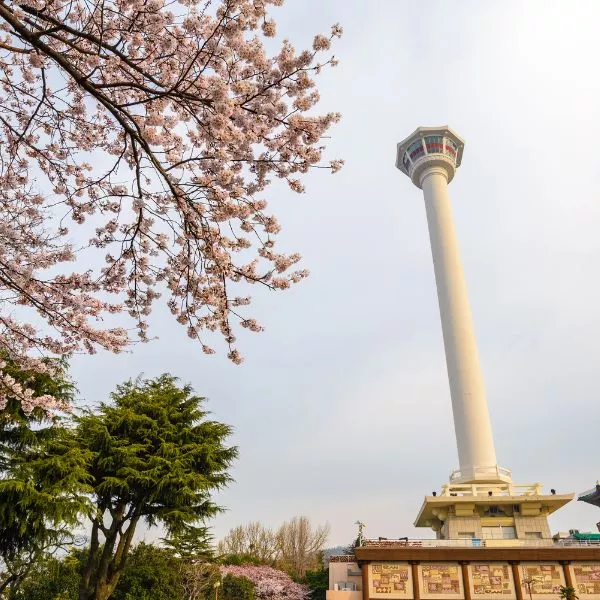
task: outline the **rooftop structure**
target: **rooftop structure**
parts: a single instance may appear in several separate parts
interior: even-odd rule
[[[595,506],[600,507],[600,482],[597,482],[595,487],[581,494],[578,498],[579,501],[582,501]]]

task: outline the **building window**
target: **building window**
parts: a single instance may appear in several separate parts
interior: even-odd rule
[[[505,507],[501,506],[493,505],[491,505],[485,508],[484,514],[487,516],[506,516],[506,512]]]
[[[525,532],[524,537],[528,539],[542,539],[542,532],[536,531],[531,531],[529,532]]]
[[[450,139],[449,138],[445,138],[445,149],[444,153],[449,156],[455,159],[456,159],[458,149],[455,143]]]
[[[461,539],[471,539],[475,538],[475,533],[473,532],[460,532],[459,530],[458,534],[458,538]]]
[[[410,161],[407,153],[405,152],[403,156],[402,162],[404,167],[406,170],[408,172],[410,168]]]
[[[429,154],[441,154],[444,152],[443,143],[443,136],[425,136],[424,139],[428,155]]]
[[[482,537],[485,539],[516,539],[516,531],[514,526],[495,526],[493,527],[482,527]]]
[[[418,140],[409,145],[407,149],[407,153],[409,154],[410,158],[413,162],[419,158],[425,155],[425,150],[421,139]]]

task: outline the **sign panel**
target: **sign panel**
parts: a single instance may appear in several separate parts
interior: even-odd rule
[[[576,563],[570,565],[572,580],[578,596],[582,596],[589,600],[596,598],[600,598],[600,563]]]
[[[408,563],[396,562],[374,562],[369,565],[368,577],[369,583],[369,598],[408,599],[413,598],[413,586],[411,568]]]
[[[446,599],[463,598],[463,587],[461,569],[459,563],[421,563],[418,568],[421,594],[421,598],[425,599],[430,598],[442,598]]]
[[[473,563],[468,566],[469,578],[469,582],[472,598],[480,600],[497,599],[508,597],[512,598],[516,597],[511,567],[506,563]]]
[[[531,593],[531,597],[537,600],[556,600],[557,596],[560,592],[560,587],[565,585],[564,575],[562,567],[557,563],[523,563],[519,566],[521,577],[521,583],[525,597]]]

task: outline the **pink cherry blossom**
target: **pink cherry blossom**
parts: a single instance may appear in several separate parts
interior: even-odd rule
[[[269,8],[284,4],[279,0],[0,0],[0,325],[0,350],[23,367],[42,368],[41,357],[107,349],[118,353],[131,342],[131,332],[103,321],[111,314],[124,313],[133,319],[140,340],[148,340],[148,316],[156,300],[163,297],[174,317],[207,355],[215,352],[207,340],[215,331],[226,340],[228,357],[237,364],[243,359],[234,344],[236,327],[259,332],[263,327],[244,311],[251,299],[242,289],[247,283],[283,290],[307,276],[309,271],[297,268],[298,254],[273,251],[280,226],[263,196],[274,177],[285,180],[292,191],[304,192],[303,175],[312,168],[340,169],[342,160],[323,161],[323,135],[339,118],[338,113],[316,114],[319,97],[313,76],[336,63],[334,56],[324,54],[343,30],[336,24],[328,35],[316,35],[311,49],[297,52],[286,39],[272,56],[266,53],[262,38],[278,35]],[[52,398],[33,398],[0,371],[0,406],[7,394],[17,394],[29,409],[39,403],[52,407]],[[84,248],[73,242],[78,225],[92,234]]]
[[[237,577],[243,577],[251,581],[254,585],[255,596],[260,600],[306,600],[310,594],[309,588],[305,585],[294,582],[287,573],[265,565],[253,566],[255,565],[242,565],[240,566],[232,565],[221,567],[221,574],[224,576],[231,574]]]

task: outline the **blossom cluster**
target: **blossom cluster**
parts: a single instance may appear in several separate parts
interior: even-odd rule
[[[252,565],[233,565],[221,567],[221,575],[231,574],[237,577],[243,577],[251,581],[254,585],[254,592],[256,597],[260,600],[306,600],[310,594],[309,588],[302,584],[295,582],[287,573],[265,565],[260,565],[256,566]]]
[[[215,352],[205,339],[208,332],[219,331],[226,341],[231,361],[242,361],[235,343],[235,327],[259,332],[263,327],[243,311],[251,300],[239,287],[256,283],[272,289],[286,289],[309,274],[298,266],[300,255],[275,251],[275,238],[281,227],[262,195],[274,177],[285,180],[292,191],[303,192],[303,176],[312,168],[340,169],[342,160],[323,163],[323,135],[339,118],[338,113],[315,114],[319,96],[313,76],[337,61],[327,53],[342,29],[336,24],[328,35],[316,35],[311,49],[297,52],[286,39],[274,55],[267,55],[262,38],[276,36],[276,23],[268,14],[269,5],[283,5],[283,0],[44,0],[1,0],[0,5],[0,349],[14,361],[35,361],[44,356],[103,349],[119,352],[131,341],[126,329],[103,325],[106,315],[125,312],[134,319],[140,340],[148,339],[148,316],[156,300],[164,294],[170,311],[207,354]],[[93,223],[93,233],[85,249],[74,247],[71,227]],[[104,266],[94,271],[81,252],[100,252]],[[20,316],[25,308],[36,314],[25,323]],[[10,382],[0,382],[0,397],[10,388]]]

